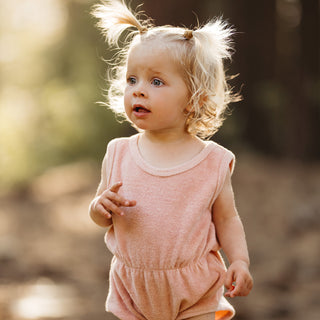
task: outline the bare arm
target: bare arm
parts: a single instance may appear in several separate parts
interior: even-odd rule
[[[106,157],[105,157],[102,164],[101,180],[96,193],[95,197],[90,204],[89,209],[89,214],[93,221],[98,225],[102,227],[107,227],[112,225],[112,214],[116,214],[122,216],[123,213],[120,207],[123,206],[129,207],[134,206],[137,202],[124,199],[124,198],[117,193],[122,185],[122,182],[118,182],[109,188],[107,182],[105,174],[106,170]]]
[[[250,261],[243,226],[235,206],[234,195],[231,182],[231,175],[229,170],[222,190],[214,204],[213,211],[214,211],[213,218],[220,244],[228,259],[230,265],[227,272],[225,283],[225,285],[228,291],[225,295],[230,297],[248,295],[253,285],[252,278],[249,271],[249,267]],[[237,283],[235,287],[231,286],[233,282]]]

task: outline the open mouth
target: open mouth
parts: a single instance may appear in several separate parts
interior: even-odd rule
[[[133,111],[137,113],[148,113],[151,111],[149,110],[143,106],[141,105],[134,105],[133,107]]]

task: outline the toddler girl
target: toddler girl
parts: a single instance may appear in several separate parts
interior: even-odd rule
[[[203,140],[215,133],[222,124],[224,112],[228,103],[237,99],[230,91],[225,79],[223,60],[230,57],[230,37],[232,30],[220,20],[212,21],[194,31],[183,28],[169,26],[155,27],[147,20],[141,20],[121,1],[113,0],[95,6],[93,13],[99,20],[99,24],[109,43],[117,45],[122,32],[128,29],[129,34],[124,41],[128,44],[116,58],[118,66],[113,69],[109,92],[109,106],[118,114],[123,114],[139,132],[131,137],[115,139],[110,142],[102,165],[101,182],[89,209],[91,217],[96,224],[108,228],[105,241],[113,256],[110,273],[110,286],[106,306],[107,310],[124,320],[232,319],[235,311],[223,296],[223,285],[227,290],[225,297],[246,296],[252,288],[252,280],[249,270],[249,259],[243,227],[235,207],[231,179],[235,158],[231,152],[214,142]],[[227,271],[219,253],[221,247],[229,260],[229,267]]]

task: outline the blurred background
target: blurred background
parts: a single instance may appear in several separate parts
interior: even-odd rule
[[[108,141],[114,137],[131,135],[134,131],[126,124],[117,124],[112,113],[95,102],[104,100],[105,78],[107,65],[103,60],[111,58],[112,54],[95,27],[95,21],[89,14],[91,6],[97,2],[89,0],[0,0],[0,319],[7,320],[39,319],[116,319],[104,312],[104,303],[107,293],[110,256],[103,243],[104,230],[94,225],[87,216],[87,207],[95,193],[100,177],[100,166]],[[320,169],[320,24],[320,0],[201,0],[145,0],[142,8],[158,25],[165,24],[183,25],[193,27],[215,16],[222,16],[238,29],[234,39],[236,51],[232,63],[227,64],[228,74],[240,74],[231,83],[236,91],[240,90],[245,100],[231,106],[232,114],[213,139],[237,153],[237,167],[233,178],[237,204],[245,227],[251,256],[255,287],[249,297],[232,299],[237,311],[236,320],[305,319],[316,319],[320,313],[319,303],[320,267],[319,255]],[[136,8],[140,1],[132,0],[131,7]]]

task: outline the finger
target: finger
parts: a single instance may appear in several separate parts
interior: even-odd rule
[[[249,293],[251,289],[250,287],[250,283],[241,279],[241,280],[236,283],[234,290],[233,289],[230,293],[230,297],[243,296],[247,296]]]
[[[107,211],[110,213],[113,213],[118,215],[121,216],[124,214],[123,212],[114,202],[107,198],[106,198],[102,200],[102,204],[106,210]]]
[[[234,273],[233,271],[229,269],[226,274],[225,280],[224,283],[225,286],[228,290],[232,288],[232,284],[234,280]]]
[[[117,193],[122,185],[122,184],[121,180],[120,182],[118,182],[112,185],[109,189],[111,191],[115,193]]]
[[[126,200],[126,202],[125,206],[130,207],[135,206],[136,205],[136,201],[134,200]]]
[[[235,286],[233,285],[231,285],[231,286],[225,294],[226,297],[234,297],[232,296],[234,289],[235,291]]]
[[[134,206],[136,205],[136,201],[132,200],[128,200],[126,199],[122,196],[117,193],[112,192],[111,190],[107,190],[103,196],[103,198],[109,199],[119,207],[122,206],[129,207]]]
[[[120,180],[120,182],[118,182],[113,185],[107,190],[105,191],[109,194],[108,195],[107,197],[112,199],[112,201],[116,203],[118,206],[122,206],[131,207],[136,205],[136,201],[134,200],[128,200],[119,195],[118,196],[118,191],[123,184]]]
[[[250,274],[244,274],[242,278],[238,279],[240,280],[240,284],[239,293],[240,295],[245,296],[249,294],[253,286],[253,280]]]
[[[103,198],[111,201],[118,206],[125,205],[126,201],[123,197],[116,193],[110,190],[107,190],[104,195]]]
[[[243,296],[247,296],[249,294],[253,287],[253,282],[252,277],[249,277],[249,278],[245,280],[242,292],[241,292]]]
[[[111,213],[107,211],[102,204],[98,204],[95,209],[100,215],[104,216],[108,219],[112,218],[111,214],[109,214]]]
[[[229,293],[229,297],[233,298],[234,297],[243,295],[241,293],[242,291],[240,287],[241,286],[236,285],[234,286],[233,287],[233,291],[232,289]]]

